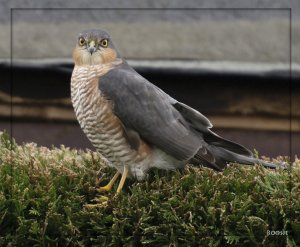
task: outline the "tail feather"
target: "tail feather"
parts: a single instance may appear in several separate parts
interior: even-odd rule
[[[205,159],[205,157],[200,153],[195,155],[191,161],[192,164],[202,164],[215,170],[220,171],[224,169],[227,165],[229,163],[238,163],[246,165],[252,165],[259,164],[264,166],[265,167],[273,169],[278,168],[278,167],[285,168],[285,164],[272,164],[274,163],[264,161],[260,159],[256,158],[253,157],[251,152],[246,155],[241,154],[242,152],[237,153],[237,152],[232,151],[232,146],[233,148],[232,142],[225,140],[226,142],[231,143],[230,144],[229,148],[226,148],[224,144],[225,142],[222,142],[222,146],[220,145],[209,145],[207,146],[208,152],[212,154],[214,158],[214,159],[213,163],[211,160]],[[245,147],[240,146],[243,148]],[[242,150],[237,150],[240,151]]]
[[[259,164],[264,166],[265,167],[274,169],[280,166],[269,162],[264,161],[260,159],[235,153],[229,150],[227,150],[221,147],[216,147],[212,146],[212,152],[215,154],[217,162],[215,163],[223,163],[224,161],[228,163],[235,163],[233,162],[240,163],[246,165],[252,165]]]
[[[193,164],[202,164],[209,167],[220,171],[225,168],[228,163],[232,162],[236,162],[248,165],[260,164],[266,167],[270,168],[274,168],[278,167],[277,165],[263,161],[259,159],[254,158],[252,152],[246,148],[241,145],[225,139],[219,136],[209,129],[213,126],[207,118],[197,111],[186,105],[180,102],[177,102],[173,105],[186,121],[181,122],[197,133],[201,139],[201,146],[195,156],[189,161]]]
[[[234,153],[246,156],[252,157],[253,155],[251,151],[245,147],[239,144],[228,140],[219,136],[210,130],[206,133],[204,133],[203,137],[206,142],[211,145],[224,148],[227,150],[234,152]]]

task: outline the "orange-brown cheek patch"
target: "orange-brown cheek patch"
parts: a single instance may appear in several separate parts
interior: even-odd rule
[[[82,65],[82,52],[80,48],[78,47],[76,47],[73,52],[73,58],[76,65]]]
[[[110,48],[106,48],[102,53],[101,51],[102,55],[103,63],[109,63],[115,61],[117,56],[116,51]]]

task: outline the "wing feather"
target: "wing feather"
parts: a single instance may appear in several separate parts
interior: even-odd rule
[[[109,99],[112,100],[114,113],[119,117],[125,127],[135,131],[147,142],[158,147],[162,150],[180,160],[189,160],[200,150],[205,146],[205,142],[193,128],[191,128],[184,118],[174,106],[177,101],[149,82],[126,64],[113,69],[99,79],[99,88],[102,94]]]

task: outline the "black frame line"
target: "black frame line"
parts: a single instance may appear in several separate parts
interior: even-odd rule
[[[185,7],[179,8],[144,8],[146,7],[138,8],[131,7],[127,8],[117,8],[113,7],[95,8],[71,8],[65,7],[61,8],[53,7],[55,8],[48,7],[50,8],[42,8],[44,7],[38,8],[31,8],[33,7],[27,8],[22,7],[18,7],[16,8],[10,8],[13,10],[263,10],[261,11],[268,10],[291,10],[291,8],[266,8],[268,7],[264,8],[248,7],[250,8],[244,7],[240,8],[236,7],[224,8],[218,8],[214,7],[210,8],[201,8],[197,7],[193,8],[183,8]]]
[[[288,87],[289,93],[289,107],[290,105],[289,114],[289,130],[289,158],[292,165],[292,149],[293,145],[292,140],[292,121],[293,117],[292,106],[293,102],[292,101],[292,8],[111,8],[105,7],[107,8],[10,8],[10,40],[11,38],[10,47],[10,81],[11,79],[10,88],[10,100],[11,98],[10,107],[11,107],[10,112],[11,113],[10,120],[10,137],[13,138],[13,104],[12,100],[13,90],[13,44],[13,11],[16,10],[51,10],[49,11],[58,10],[70,10],[68,11],[77,10],[84,10],[88,11],[103,10],[124,10],[122,11],[131,10],[148,11],[159,10],[163,10],[178,11],[183,10],[192,11],[203,10],[201,11],[214,10],[244,10],[267,11],[282,10],[289,11],[289,83]],[[289,170],[290,186],[290,193],[292,188],[292,179],[291,175],[292,171],[292,167],[291,165]],[[13,164],[11,164],[11,172],[13,172]],[[12,160],[12,153],[11,158]],[[291,197],[290,200],[291,203]]]

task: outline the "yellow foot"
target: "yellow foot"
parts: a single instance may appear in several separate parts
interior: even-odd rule
[[[109,183],[105,186],[101,187],[96,190],[99,192],[106,192],[111,191],[112,188],[115,182],[120,174],[118,171],[113,177]],[[100,179],[99,183],[101,181]]]
[[[108,184],[105,186],[97,188],[97,191],[100,192],[106,192],[111,191],[112,187],[112,185]]]
[[[86,204],[85,207],[89,209],[103,207],[107,206],[109,197],[104,196],[100,196],[100,197],[93,200],[92,201],[96,203],[92,204]],[[98,188],[97,191],[100,192],[106,192],[111,191],[112,188],[115,182],[121,173],[117,172],[106,186]],[[122,174],[121,180],[117,189],[117,191],[116,195],[118,195],[121,191],[122,189],[128,173],[128,167],[126,166],[124,166],[124,170]],[[98,184],[101,180],[101,177],[99,182],[98,180],[97,182]]]
[[[94,208],[98,208],[107,206],[107,205],[109,198],[105,196],[99,196],[101,197],[92,200],[92,201],[97,203],[93,204],[87,204],[86,203],[85,208],[90,209]]]

